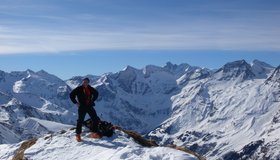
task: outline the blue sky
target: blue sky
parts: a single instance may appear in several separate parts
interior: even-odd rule
[[[94,74],[99,75],[106,72],[116,72],[128,65],[141,68],[148,64],[153,64],[162,66],[168,61],[175,63],[187,63],[198,66],[210,68],[220,68],[225,62],[244,59],[250,62],[255,59],[259,59],[275,66],[279,65],[280,55],[280,1],[276,0],[210,0],[101,0],[1,0],[0,5],[0,70],[6,71],[31,69],[36,71],[43,69],[64,79],[77,75]]]

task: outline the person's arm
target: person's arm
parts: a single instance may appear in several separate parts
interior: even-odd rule
[[[96,89],[92,87],[92,92],[93,96],[92,100],[93,102],[97,99],[99,94],[97,90]]]
[[[77,94],[78,90],[78,88],[75,88],[75,89],[71,91],[70,96],[71,101],[75,104],[77,104],[78,103],[76,99]]]

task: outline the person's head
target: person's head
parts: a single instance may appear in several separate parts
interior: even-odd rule
[[[84,78],[82,82],[82,84],[85,88],[86,87],[88,86],[90,81],[89,78]]]

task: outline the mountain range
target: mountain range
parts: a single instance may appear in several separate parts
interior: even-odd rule
[[[31,70],[10,72],[0,71],[0,144],[11,147],[24,140],[36,137],[41,137],[46,134],[55,133],[62,129],[68,129],[75,125],[77,117],[77,109],[68,98],[71,90],[79,85],[84,77],[88,77],[91,83],[98,91],[100,96],[97,100],[95,108],[100,118],[127,129],[138,131],[147,138],[156,140],[160,144],[164,145],[171,144],[186,147],[210,159],[280,159],[280,138],[279,134],[280,128],[280,66],[274,67],[264,62],[256,60],[249,64],[245,59],[227,63],[220,68],[215,70],[183,64],[178,65],[168,62],[164,67],[148,65],[141,69],[128,66],[121,71],[114,73],[109,73],[98,76],[89,75],[85,76],[76,76],[67,80],[63,80],[42,70],[37,72]],[[7,157],[7,154],[0,151],[0,157]]]

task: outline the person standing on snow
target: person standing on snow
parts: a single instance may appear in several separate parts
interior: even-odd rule
[[[88,113],[93,123],[92,133],[91,133],[90,137],[93,138],[101,138],[101,136],[98,132],[98,124],[100,120],[100,119],[97,115],[95,109],[92,107],[96,105],[95,104],[94,101],[98,98],[98,94],[97,90],[89,85],[89,80],[88,78],[84,78],[81,86],[79,86],[73,90],[70,94],[70,98],[73,103],[78,107],[78,117],[76,129],[76,140],[79,142],[81,142],[82,124],[83,126],[84,119],[87,113]]]

